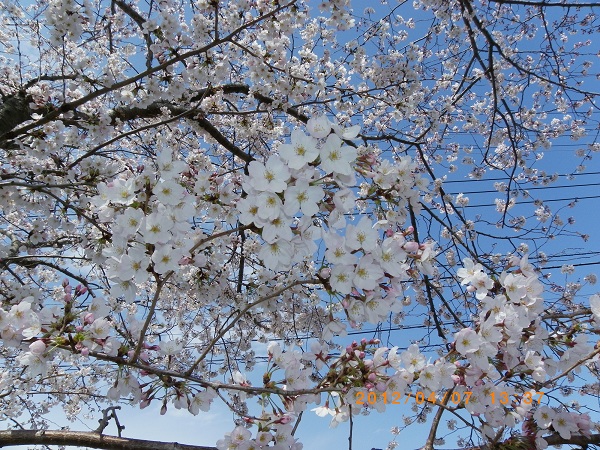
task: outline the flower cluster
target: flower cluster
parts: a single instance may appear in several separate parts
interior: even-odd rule
[[[355,137],[358,132],[357,126],[344,130],[332,124],[325,116],[309,119],[307,126],[310,136],[297,129],[292,132],[290,144],[284,144],[279,147],[279,155],[271,155],[264,164],[258,161],[251,161],[248,167],[248,175],[244,177],[242,185],[245,195],[237,204],[240,222],[245,225],[253,225],[261,230],[261,236],[265,243],[258,255],[268,268],[274,270],[284,270],[307,256],[311,256],[312,242],[305,242],[307,237],[305,233],[294,232],[308,225],[324,206],[325,191],[323,187],[325,177],[332,177],[339,184],[353,183],[353,164],[357,155],[356,149],[343,143],[342,138],[347,139]],[[319,233],[313,230],[309,237],[313,241],[320,238]]]
[[[186,264],[190,249],[193,244],[187,235],[189,228],[189,220],[193,215],[194,205],[189,194],[180,181],[180,175],[188,166],[183,162],[173,158],[172,151],[165,149],[156,159],[156,172],[140,166],[130,178],[118,178],[109,184],[100,184],[99,195],[93,199],[99,215],[102,219],[113,223],[113,237],[111,245],[106,245],[102,252],[105,258],[106,276],[114,282],[110,294],[131,300],[135,297],[136,291],[135,286],[148,280],[151,273],[161,275],[178,270],[180,264]]]

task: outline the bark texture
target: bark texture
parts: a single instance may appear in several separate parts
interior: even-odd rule
[[[174,442],[166,442],[117,437],[104,435],[93,432],[61,431],[39,430],[10,430],[8,431],[0,431],[0,448],[21,445],[52,445],[85,447],[97,449],[124,450],[217,450],[216,447],[210,447],[181,444]]]

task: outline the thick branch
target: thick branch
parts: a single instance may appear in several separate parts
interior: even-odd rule
[[[279,12],[293,5],[297,0],[293,0],[288,3],[281,5],[267,13],[263,14],[248,22],[242,24],[227,35],[221,39],[217,39],[206,45],[200,48],[189,51],[179,55],[145,71],[137,74],[129,78],[97,90],[70,102],[65,103],[59,107],[38,120],[28,125],[9,132],[4,135],[5,139],[11,139],[24,134],[33,129],[39,127],[56,119],[62,114],[75,110],[80,106],[96,98],[134,83],[157,72],[161,71],[179,62],[184,61],[189,58],[206,52],[213,48],[230,41],[239,33],[263,21],[265,21]]]
[[[10,131],[17,126],[31,118],[31,111],[29,107],[29,101],[23,93],[16,94],[18,95],[6,97],[0,107],[0,136],[1,136]]]
[[[92,432],[62,431],[27,430],[12,430],[8,431],[0,431],[0,448],[18,445],[53,445],[86,447],[98,449],[123,450],[216,450],[216,447],[211,447],[181,444],[174,442],[165,442],[107,436]]]
[[[566,439],[562,437],[558,434],[554,434],[544,438],[549,446],[560,445],[577,445],[581,446],[592,445],[590,444],[596,445],[600,444],[600,434],[593,434],[588,437],[581,435],[572,435],[570,438]]]

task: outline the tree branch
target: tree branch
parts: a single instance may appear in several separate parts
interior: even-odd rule
[[[220,39],[215,40],[208,44],[200,48],[188,51],[131,77],[115,83],[110,86],[106,86],[75,100],[63,104],[43,117],[32,123],[15,130],[13,125],[10,132],[4,133],[4,139],[11,139],[23,135],[29,131],[52,121],[60,117],[60,115],[74,110],[80,106],[87,103],[92,100],[106,94],[134,83],[157,72],[161,71],[177,63],[185,60],[191,57],[204,53],[222,44],[230,41],[240,32],[268,19],[284,9],[291,7],[297,0],[293,0],[253,19],[240,25],[226,36]]]
[[[19,92],[18,94],[6,97],[0,106],[0,136],[1,136],[8,132],[18,125],[30,119],[31,117],[31,111],[29,107],[29,101],[23,92]]]
[[[6,430],[0,432],[0,448],[18,445],[48,445],[71,446],[86,447],[98,449],[123,450],[217,450],[216,447],[211,447],[181,444],[174,442],[166,442],[145,440],[102,435],[98,433],[91,432],[36,430]]]
[[[596,445],[600,444],[600,434],[593,434],[589,436],[579,435],[571,435],[571,437],[567,439],[563,438],[557,433],[549,436],[544,437],[549,446],[560,445],[574,445],[585,446],[591,444]]]

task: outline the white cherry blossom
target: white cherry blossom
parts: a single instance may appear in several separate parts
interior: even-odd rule
[[[271,156],[264,165],[257,161],[252,161],[248,167],[249,175],[247,182],[251,187],[258,191],[264,191],[274,193],[282,192],[286,189],[289,176],[289,169],[281,159],[277,156]]]
[[[374,249],[377,243],[378,233],[373,227],[372,222],[367,217],[363,217],[357,225],[348,225],[347,228],[345,243],[350,250],[355,250],[362,249],[365,251],[370,251]]]
[[[307,129],[311,136],[317,139],[321,139],[327,137],[331,131],[332,125],[325,115],[320,116],[312,117],[307,121]]]
[[[281,157],[287,164],[289,168],[298,170],[305,166],[306,164],[311,163],[319,156],[319,151],[317,147],[317,142],[315,138],[308,136],[300,129],[295,129],[291,135],[291,143],[281,145],[278,150]]]
[[[330,134],[327,138],[326,142],[322,145],[320,150],[321,166],[326,173],[334,173],[342,175],[350,175],[352,172],[352,167],[351,165],[355,160],[357,156],[357,152],[354,148],[347,146],[343,146],[340,138],[335,134]]]

